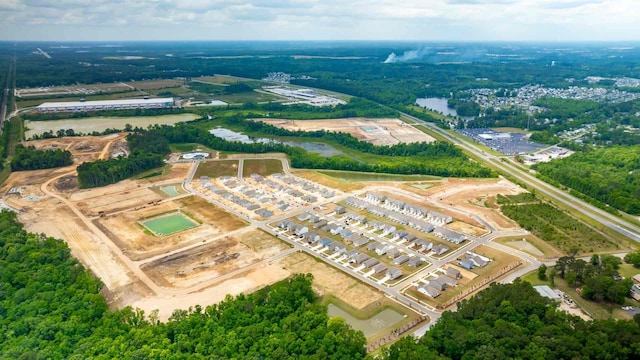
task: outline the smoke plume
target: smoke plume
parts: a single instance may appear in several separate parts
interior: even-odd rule
[[[425,56],[428,52],[428,48],[420,48],[422,49],[409,50],[405,51],[402,55],[398,56],[396,53],[391,53],[383,63],[390,63],[405,62],[419,59]]]

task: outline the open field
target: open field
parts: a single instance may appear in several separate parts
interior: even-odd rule
[[[74,85],[32,88],[16,89],[16,95],[18,98],[41,97],[67,95],[92,95],[106,93],[133,91],[132,87],[124,83],[109,83],[108,84]]]
[[[377,181],[420,181],[439,180],[439,177],[427,175],[403,175],[379,173],[366,173],[350,171],[334,170],[318,170],[319,173],[348,182]]]
[[[335,131],[348,133],[362,141],[370,142],[376,145],[393,145],[399,143],[426,142],[432,142],[436,139],[397,119],[377,119],[355,118],[346,118],[342,119],[322,120],[294,120],[272,119],[256,119],[256,121],[262,121],[278,127],[290,130],[314,131],[318,130]]]
[[[219,161],[206,161],[199,163],[198,168],[195,174],[194,178],[196,179],[202,176],[207,176],[211,178],[214,178],[222,176],[238,176],[238,171],[239,161],[235,160],[223,160]]]
[[[155,80],[138,81],[130,82],[126,82],[125,84],[133,88],[140,90],[163,89],[163,88],[176,87],[184,84],[184,79],[157,79]]]
[[[249,159],[243,161],[243,176],[246,177],[250,176],[252,174],[256,173],[263,176],[266,176],[277,173],[283,173],[282,163],[280,160],[274,159],[265,159],[263,160]]]
[[[131,126],[145,128],[150,125],[156,124],[161,125],[172,125],[179,122],[190,121],[199,118],[199,115],[191,114],[174,114],[172,115],[146,116],[130,117],[95,117],[72,119],[74,118],[67,119],[40,121],[25,121],[25,126],[26,130],[25,137],[28,139],[35,135],[40,135],[48,131],[55,133],[59,130],[72,129],[77,133],[89,134],[93,132],[101,132],[109,128],[114,129],[124,129],[126,124],[130,124]]]
[[[314,291],[321,296],[332,295],[356,309],[360,310],[372,304],[382,301],[384,297],[381,293],[323,262],[303,253],[294,253],[285,258],[281,259],[279,262],[283,267],[292,273],[310,273],[314,276],[313,285]]]
[[[204,282],[213,283],[215,279],[243,269],[271,257],[279,254],[290,247],[267,234],[255,229],[251,229],[231,236],[220,236],[200,246],[161,257],[143,265],[143,269],[156,282],[161,285],[182,288],[194,287]],[[264,244],[257,246],[249,246],[246,242],[251,242],[256,238],[262,239]]]
[[[468,212],[475,214],[497,229],[511,229],[518,228],[517,223],[502,214],[494,208],[490,206],[495,203],[495,198],[497,194],[508,195],[518,194],[524,190],[511,182],[503,179],[454,179],[450,178],[444,180],[441,185],[431,187],[422,191],[414,189],[415,192],[437,199],[443,203]]]
[[[494,239],[494,241],[528,253],[540,259],[544,259],[557,258],[566,254],[557,249],[547,242],[540,239],[532,234],[523,236],[503,237]]]
[[[197,196],[190,196],[174,201],[180,205],[181,210],[193,217],[196,217],[203,222],[212,224],[224,232],[230,232],[241,228],[247,225],[244,221],[220,208]]]
[[[179,213],[169,215],[163,216],[141,222],[143,226],[150,230],[155,234],[159,236],[164,236],[169,235],[196,227],[198,224]]]

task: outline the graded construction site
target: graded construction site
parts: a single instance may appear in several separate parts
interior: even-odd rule
[[[402,289],[445,264],[456,262],[467,250],[478,247],[494,257],[501,257],[507,247],[489,241],[495,236],[529,236],[490,205],[497,194],[512,195],[523,190],[506,180],[435,179],[424,182],[366,182],[354,187],[341,180],[309,171],[290,173],[286,159],[275,155],[266,166],[248,156],[236,160],[229,166],[229,161],[183,162],[170,163],[154,176],[124,181],[96,189],[78,189],[75,168],[80,162],[109,158],[126,150],[125,133],[98,137],[75,137],[34,141],[27,143],[43,149],[60,148],[73,152],[74,165],[65,168],[13,173],[0,190],[3,202],[17,210],[26,230],[64,239],[74,255],[105,284],[105,293],[113,307],[137,306],[149,313],[157,308],[160,320],[167,320],[174,310],[220,302],[229,294],[246,293],[284,279],[294,273],[314,274],[313,288],[329,303],[351,313],[357,321],[365,321],[356,315],[362,311],[379,326],[381,317],[376,314],[390,308],[405,319],[381,329],[368,327],[370,339],[378,339],[396,327],[414,325],[438,315],[429,309],[434,303],[423,299],[412,309],[403,299]],[[333,248],[311,248],[304,237],[277,228],[276,224],[308,213],[317,215],[335,225],[395,247],[401,255],[422,258],[417,268],[401,265],[402,275],[389,281],[388,272],[366,277],[366,270]],[[424,207],[453,220],[442,227],[466,238],[461,244],[454,244],[431,233],[424,233],[362,209],[346,206],[352,214],[396,226],[397,232],[388,234],[369,228],[336,213],[349,197],[363,198],[373,191],[410,205]],[[396,237],[404,231],[449,248],[448,252],[434,255]],[[364,256],[376,259],[375,251],[367,251],[330,232],[318,230],[322,235]],[[261,216],[229,201],[241,197],[257,202],[265,199],[261,206],[273,212]],[[533,257],[513,249],[508,262],[518,255],[522,265],[515,270],[529,271],[528,266],[535,266]],[[206,182],[200,176],[220,174],[229,177],[225,180],[210,178]],[[239,164],[260,174],[239,174]],[[385,255],[379,262],[393,267],[394,259]],[[305,219],[310,229],[313,223]]]

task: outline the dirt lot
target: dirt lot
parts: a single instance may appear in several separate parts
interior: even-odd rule
[[[143,309],[148,314],[157,309],[159,310],[158,316],[161,321],[166,321],[171,315],[174,310],[181,309],[186,309],[198,305],[205,306],[223,301],[228,294],[235,296],[241,293],[249,293],[261,288],[268,284],[272,284],[291,276],[290,272],[278,265],[265,264],[261,263],[258,267],[248,270],[237,276],[202,290],[192,292],[182,291],[178,293],[158,296],[154,296],[142,297],[128,303],[129,305]]]
[[[308,255],[301,253],[295,253],[285,258],[281,259],[279,262],[283,267],[292,273],[310,273],[314,276],[313,285],[314,291],[321,296],[326,295],[333,295],[356,309],[362,309],[375,302],[381,301],[384,297],[381,293],[365,285],[342,272]]]
[[[277,243],[270,247],[265,247],[258,251],[247,246],[234,236],[224,236],[211,241],[209,244],[167,256],[144,265],[143,269],[150,277],[160,285],[169,287],[186,288],[197,285],[205,281],[220,277],[234,271],[244,268],[264,259],[278,254],[287,248]]]
[[[491,206],[495,201],[496,194],[509,195],[514,195],[525,191],[516,185],[504,179],[479,180],[467,179],[445,179],[441,185],[424,190],[424,194],[445,204],[476,214],[498,230],[507,229],[519,228],[517,224],[503,215]]]
[[[549,243],[538,238],[532,234],[524,236],[503,237],[494,239],[494,241],[528,253],[540,259],[557,258],[565,254],[563,252],[555,248]]]
[[[259,120],[284,129],[309,131],[322,130],[335,131],[348,133],[360,140],[369,142],[378,145],[393,145],[399,143],[426,142],[434,142],[434,138],[397,119],[378,119],[356,118],[346,118],[342,119],[320,120],[294,120],[272,119],[259,119]]]
[[[72,194],[69,198],[78,208],[84,214],[89,217],[99,216],[101,213],[108,214],[128,209],[139,209],[150,206],[154,203],[162,200],[162,197],[146,187],[135,181],[130,180],[126,180],[119,183],[99,188],[92,189],[80,190]]]

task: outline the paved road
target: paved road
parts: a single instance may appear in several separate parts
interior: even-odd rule
[[[430,306],[418,302],[402,293],[404,289],[410,286],[416,281],[455,259],[463,255],[467,251],[481,245],[485,245],[511,254],[523,260],[525,264],[510,272],[501,282],[510,281],[534,270],[541,264],[537,259],[523,252],[492,242],[496,237],[524,235],[529,233],[523,230],[515,230],[497,231],[489,225],[490,232],[480,237],[469,236],[470,240],[457,250],[439,259],[429,257],[430,265],[403,279],[392,286],[381,284],[377,281],[356,271],[342,263],[337,262],[320,254],[301,242],[290,239],[287,235],[268,225],[289,218],[294,217],[305,212],[311,212],[316,207],[329,203],[339,202],[353,195],[360,195],[372,190],[380,190],[380,187],[365,188],[356,192],[328,199],[323,202],[300,208],[268,220],[255,220],[191,186],[199,162],[194,162],[194,166],[190,170],[184,182],[184,188],[189,192],[204,199],[249,222],[252,226],[260,229],[290,244],[292,248],[287,254],[294,251],[304,252],[340,270],[380,291],[393,300],[406,307],[418,313],[429,317],[429,321],[415,332],[419,337],[440,318],[441,312]],[[426,198],[395,188],[388,188],[389,191],[402,193],[419,201],[427,201],[442,207],[453,208],[440,202],[437,197]],[[283,169],[288,169],[288,162],[284,159],[280,159],[283,163]],[[477,218],[482,223],[488,225],[483,219]],[[428,257],[422,254],[417,254],[422,257]],[[468,216],[468,212],[460,211]],[[380,240],[388,243],[387,239]]]
[[[500,157],[489,154],[477,147],[474,143],[460,135],[450,133],[436,126],[435,124],[426,122],[410,115],[402,113],[403,116],[417,123],[426,127],[481,159],[487,163],[512,176],[558,202],[574,208],[579,208],[586,215],[615,231],[640,243],[640,227],[631,224],[624,220],[619,218],[558,189],[553,186],[542,181],[508,162],[503,162]]]

